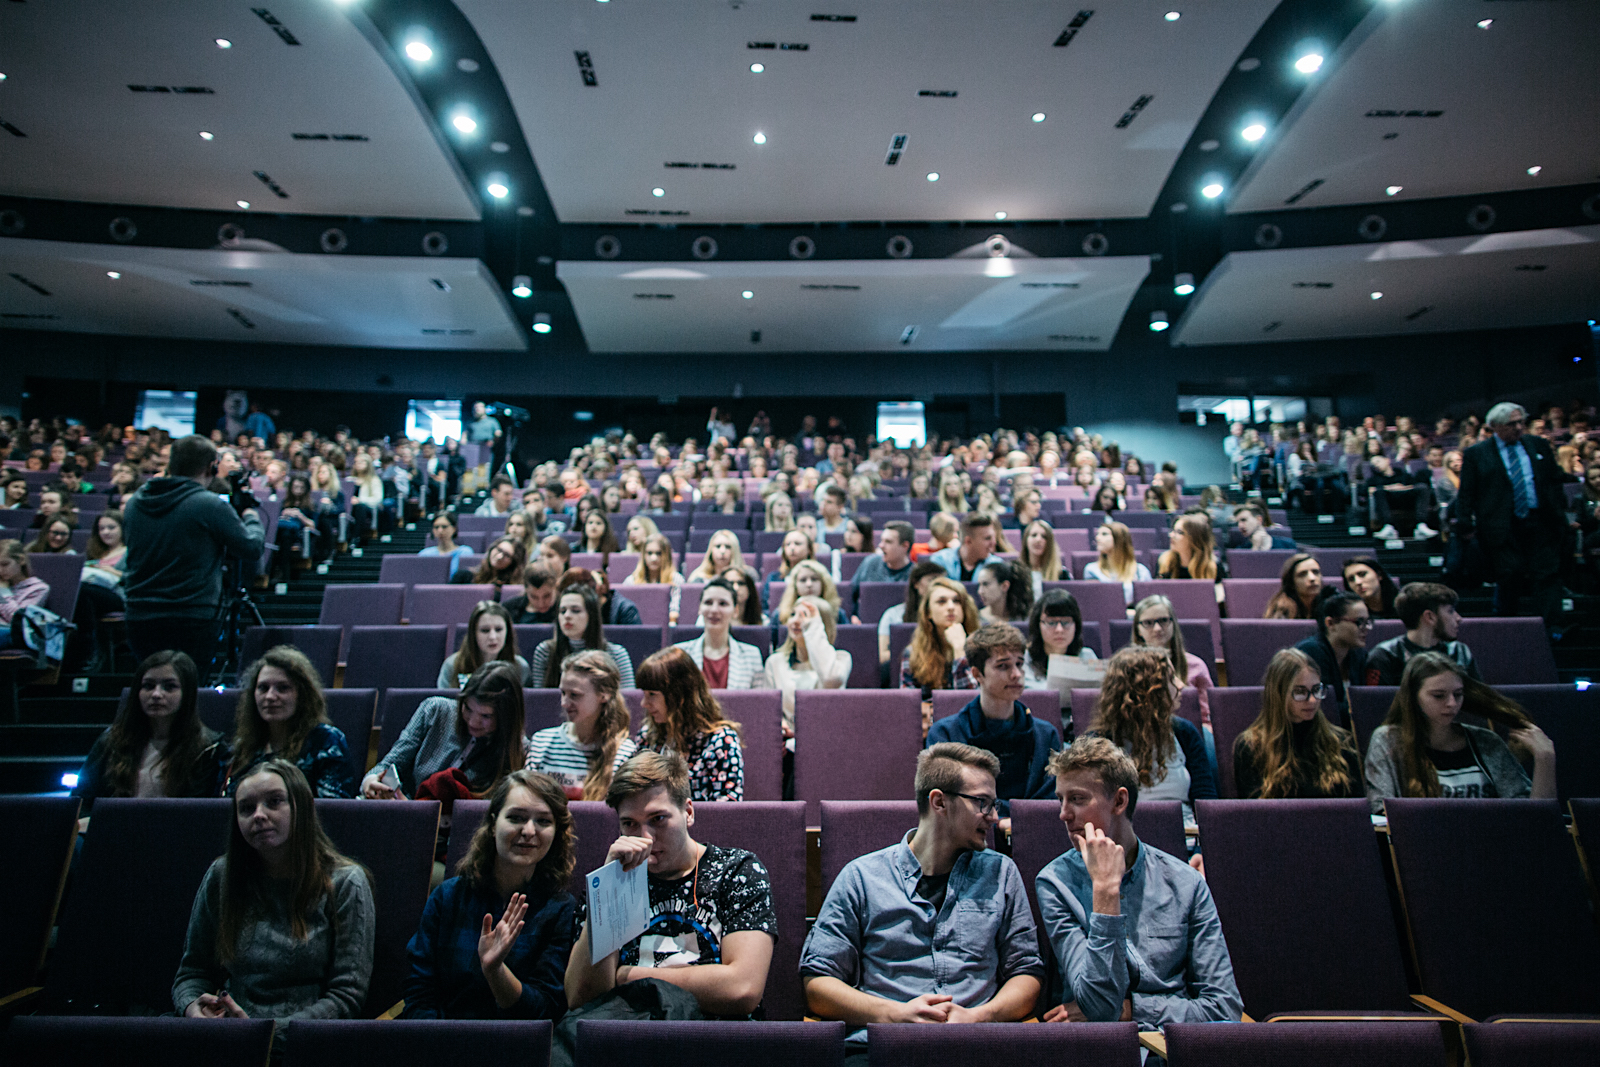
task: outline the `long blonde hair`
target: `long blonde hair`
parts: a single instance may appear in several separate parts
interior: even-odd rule
[[[1110,531],[1112,538],[1112,547],[1109,552],[1099,551],[1099,567],[1102,573],[1119,581],[1133,581],[1137,573],[1137,562],[1130,531],[1126,525],[1120,522],[1111,521],[1102,524],[1100,528]]]
[[[952,663],[952,652],[941,629],[932,620],[930,613],[934,591],[942,587],[955,591],[963,607],[963,628],[969,636],[979,627],[978,610],[973,599],[962,584],[948,577],[939,577],[931,582],[918,608],[917,627],[910,644],[909,666],[911,675],[920,685],[935,689],[946,688]]]
[[[629,519],[625,527],[625,542],[621,551],[630,552],[635,551],[631,541],[631,532],[636,523],[643,534],[641,545],[650,537],[660,535],[660,530],[650,516],[636,514]]]
[[[1215,544],[1210,521],[1204,515],[1184,514],[1176,520],[1174,527],[1188,539],[1192,548],[1192,553],[1188,569],[1190,578],[1215,581],[1218,575],[1214,551]],[[1177,550],[1169,548],[1160,555],[1158,562],[1160,577],[1174,576],[1181,563]]]
[[[1020,539],[1019,561],[1025,569],[1039,573],[1043,581],[1055,581],[1059,579],[1063,569],[1059,547],[1055,539],[1053,528],[1040,518],[1028,524]],[[1031,556],[1028,547],[1028,539],[1036,527],[1044,529],[1046,537],[1046,546],[1042,554],[1037,558]]]
[[[708,581],[719,576],[729,567],[742,567],[744,562],[737,535],[731,530],[721,529],[712,534],[707,544],[707,549],[699,566],[686,579],[691,582]],[[722,567],[713,567],[711,549],[720,541],[729,543],[732,550],[732,559]]]
[[[788,495],[780,491],[773,491],[766,494],[765,498],[764,521],[764,529],[769,532],[786,532],[796,528],[793,502]],[[789,515],[784,519],[779,519],[774,516],[774,504],[780,500],[789,505]]]
[[[968,502],[961,488],[960,480],[952,476],[941,477],[938,485],[937,498],[937,505],[939,510],[950,513],[963,514],[971,510]],[[947,487],[953,487],[953,492],[946,494]]]
[[[568,655],[560,664],[561,676],[570,673],[586,677],[602,702],[591,741],[593,748],[586,754],[588,769],[584,782],[581,799],[588,801],[604,799],[611,782],[614,760],[621,743],[627,736],[630,723],[629,710],[620,694],[621,676],[609,653],[595,648]]]
[[[802,560],[794,566],[786,577],[786,589],[779,603],[775,620],[780,624],[786,624],[793,610],[798,597],[796,591],[796,575],[803,570],[814,573],[820,578],[823,591],[820,598],[829,605],[829,610],[823,614],[835,619],[842,603],[837,587],[827,569],[815,560]]]
[[[670,541],[665,535],[658,533],[645,538],[645,551],[640,553],[638,564],[628,579],[629,584],[679,584],[683,580],[676,570],[672,545]],[[652,547],[658,547],[661,553],[662,564],[655,576],[650,575],[647,565],[647,552]]]

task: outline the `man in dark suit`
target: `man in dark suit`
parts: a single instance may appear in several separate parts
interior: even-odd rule
[[[1565,503],[1561,477],[1551,445],[1540,437],[1524,435],[1525,411],[1518,405],[1503,402],[1490,409],[1486,421],[1491,437],[1465,450],[1455,511],[1457,533],[1464,538],[1475,538],[1495,573],[1497,615],[1516,615],[1523,595],[1529,597],[1532,611],[1552,623],[1560,604],[1560,549],[1565,527]]]

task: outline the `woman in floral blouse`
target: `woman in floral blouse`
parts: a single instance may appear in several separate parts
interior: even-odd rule
[[[654,653],[643,662],[636,673],[636,683],[642,691],[642,707],[648,719],[637,738],[639,751],[676,752],[690,765],[691,798],[700,801],[743,800],[744,764],[739,724],[727,720],[694,661],[682,648],[673,646]]]

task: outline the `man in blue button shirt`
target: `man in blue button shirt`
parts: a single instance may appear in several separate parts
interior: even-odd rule
[[[915,785],[919,824],[897,844],[851,861],[837,877],[805,942],[799,966],[810,1011],[818,1017],[850,1023],[845,1063],[865,1062],[866,1024],[901,1022],[943,1023],[1016,1021],[1032,1014],[1044,975],[1025,886],[1013,860],[986,848],[986,836],[997,819],[995,781],[1000,763],[991,753],[960,743],[935,744],[919,756]]]
[[[1043,926],[1060,965],[1064,1003],[1046,1013],[1045,1022],[1133,1020],[1144,1030],[1157,1030],[1172,1022],[1240,1021],[1242,1006],[1217,912],[1202,875],[1183,861],[1140,842],[1130,821],[1138,800],[1139,778],[1134,761],[1106,737],[1085,736],[1051,759],[1061,813],[1074,847],[1044,868],[1035,881]]]

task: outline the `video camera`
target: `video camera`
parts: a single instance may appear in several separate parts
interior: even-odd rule
[[[229,488],[227,501],[241,517],[249,509],[259,508],[259,502],[249,488],[248,474],[243,468],[228,472],[226,478]]]

